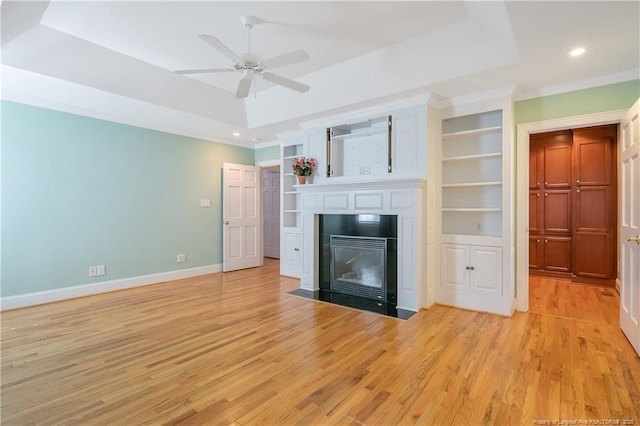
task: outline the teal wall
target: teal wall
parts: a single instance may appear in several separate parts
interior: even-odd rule
[[[97,282],[222,263],[221,170],[223,162],[254,164],[253,150],[4,101],[1,105],[2,169],[2,221],[1,296],[8,296]],[[88,278],[88,266],[106,264],[107,273],[104,277]],[[201,198],[211,199],[211,208],[198,207]],[[176,264],[177,253],[187,254],[187,263]]]
[[[629,108],[640,96],[640,79],[626,82],[575,91],[549,96],[530,99],[516,102],[514,106],[514,119],[517,124],[595,113],[625,109]]]
[[[280,157],[280,145],[272,146],[261,148],[255,150],[255,159],[256,163],[263,162],[261,161],[278,160]]]

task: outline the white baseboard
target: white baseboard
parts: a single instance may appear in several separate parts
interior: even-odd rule
[[[146,275],[121,279],[68,287],[0,298],[0,311],[8,310],[86,296],[130,288],[197,276],[214,273],[222,272],[222,264],[217,264]]]

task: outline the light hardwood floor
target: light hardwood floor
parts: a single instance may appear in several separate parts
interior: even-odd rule
[[[438,306],[424,310],[405,321],[288,295],[298,284],[297,280],[278,276],[278,262],[269,260],[264,268],[211,275],[2,313],[1,421],[3,425],[50,424],[132,425],[137,424],[284,424],[419,425],[532,424],[532,420],[629,419],[640,425],[640,361],[618,328],[616,296],[602,296],[602,289],[549,280],[531,280],[531,311],[508,318]]]

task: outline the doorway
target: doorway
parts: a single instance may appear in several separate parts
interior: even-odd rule
[[[263,253],[264,257],[280,259],[280,170],[279,165],[267,168],[263,168],[262,173],[263,207]]]
[[[529,181],[529,138],[531,134],[575,128],[612,124],[619,124],[625,116],[626,110],[613,111],[547,120],[517,125],[517,137],[516,152],[517,156],[516,213],[516,284],[517,310],[524,312],[529,311],[529,193],[528,189]],[[616,280],[616,288],[620,284]]]
[[[605,125],[531,134],[529,138],[529,268],[531,276],[559,278],[578,283],[614,287],[617,274],[617,154],[617,124]]]

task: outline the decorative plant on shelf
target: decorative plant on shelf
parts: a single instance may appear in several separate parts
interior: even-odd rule
[[[304,184],[306,181],[306,177],[311,175],[314,171],[317,165],[316,160],[313,158],[299,157],[301,158],[294,158],[292,165],[293,172],[298,178],[300,184]]]

